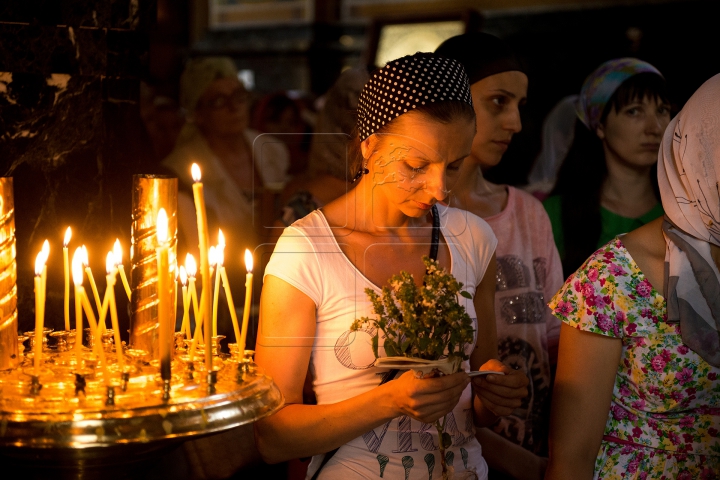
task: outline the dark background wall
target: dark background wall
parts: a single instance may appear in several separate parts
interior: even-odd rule
[[[91,254],[91,264],[100,280],[104,275],[104,257],[117,236],[123,241],[127,263],[130,233],[131,174],[149,170],[144,131],[138,112],[140,78],[148,72],[149,29],[155,21],[155,0],[3,0],[0,4],[0,73],[0,151],[0,175],[14,177],[16,210],[15,214],[17,245],[20,331],[30,330],[33,322],[32,282],[35,256],[46,237],[51,243],[48,282],[48,327],[62,328],[62,238],[68,224],[73,228],[73,248],[85,242]]]

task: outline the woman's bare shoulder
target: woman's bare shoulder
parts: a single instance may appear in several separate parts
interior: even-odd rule
[[[641,270],[655,288],[661,291],[664,280],[665,241],[662,232],[662,225],[663,217],[661,217],[623,236],[621,240],[630,255]]]

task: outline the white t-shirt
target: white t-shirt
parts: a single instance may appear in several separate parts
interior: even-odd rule
[[[374,330],[351,332],[349,327],[356,318],[373,315],[372,305],[363,289],[370,288],[380,292],[355,266],[382,259],[372,257],[372,248],[367,251],[366,258],[348,259],[342,251],[321,211],[317,210],[285,229],[265,270],[265,275],[273,275],[289,283],[307,295],[316,305],[316,334],[311,357],[314,380],[313,384],[318,404],[332,404],[357,396],[378,386],[389,369],[376,367],[371,345]],[[403,415],[392,420],[343,445],[323,468],[320,479],[367,479],[384,478],[427,479],[431,470],[433,478],[440,478],[441,474],[437,433],[435,425],[422,423]],[[471,213],[438,205],[441,218],[441,231],[451,253],[451,273],[464,285],[463,289],[473,295],[485,272],[497,244],[495,236],[486,222]],[[453,443],[446,451],[456,472],[474,468],[480,479],[487,477],[487,466],[482,456],[481,448],[474,436],[472,413],[472,391],[469,385],[454,410],[447,415],[445,431],[452,435]],[[477,317],[472,300],[457,296],[476,326]],[[320,455],[313,458],[308,471],[308,479],[315,473],[324,455]],[[466,353],[470,354],[474,345],[468,345]],[[465,361],[462,366],[469,371],[469,362]],[[384,357],[382,345],[378,353]]]

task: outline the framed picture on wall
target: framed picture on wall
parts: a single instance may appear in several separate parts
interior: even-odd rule
[[[458,12],[433,15],[377,18],[372,21],[368,39],[368,45],[366,53],[367,64],[378,68],[383,66],[390,60],[418,52],[432,52],[446,39],[466,32],[479,30],[482,18],[480,14],[472,9]]]
[[[216,30],[262,26],[290,24],[301,24],[310,23],[314,17],[314,0],[208,0],[209,29]]]

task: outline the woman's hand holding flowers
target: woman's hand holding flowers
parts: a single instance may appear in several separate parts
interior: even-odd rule
[[[432,423],[443,417],[453,409],[459,401],[462,393],[471,381],[465,372],[429,378],[417,378],[412,370],[404,373],[396,379],[382,386],[392,390],[392,400],[399,415],[407,415],[423,423]]]

